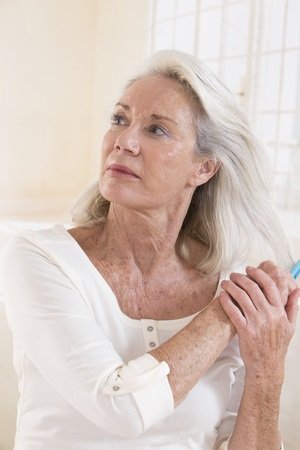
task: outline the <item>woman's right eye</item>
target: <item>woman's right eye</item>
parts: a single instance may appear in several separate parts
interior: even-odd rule
[[[125,123],[125,118],[120,114],[115,114],[115,113],[111,115],[111,124],[114,125],[124,125]]]

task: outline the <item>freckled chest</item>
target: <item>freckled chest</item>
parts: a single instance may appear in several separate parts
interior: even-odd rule
[[[73,229],[70,234],[74,237],[92,263],[107,282],[114,294],[122,312],[133,319],[171,320],[189,316],[198,312],[207,306],[212,300],[216,294],[219,278],[218,274],[213,276],[200,274],[196,269],[176,264],[172,261],[153,276],[147,277],[135,270],[129,262],[116,260],[113,256],[99,258],[99,254],[95,250],[97,243],[93,238],[86,239],[86,232],[81,232]]]
[[[99,262],[93,256],[89,256],[95,266],[110,286],[115,295],[121,309],[124,314],[134,319],[171,320],[189,316],[198,312],[206,306],[214,297],[217,289],[218,281],[218,276],[208,277],[201,276],[192,269],[190,273],[177,271],[177,272],[165,270],[162,274],[152,278],[147,279],[137,272],[129,270],[116,264],[109,263],[103,260]]]

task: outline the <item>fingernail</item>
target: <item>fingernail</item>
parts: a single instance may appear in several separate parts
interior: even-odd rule
[[[247,272],[248,270],[251,271],[255,269],[255,267],[251,266],[247,266],[246,268]]]

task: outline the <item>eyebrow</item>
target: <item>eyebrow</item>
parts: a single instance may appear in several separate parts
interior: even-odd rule
[[[175,120],[171,118],[160,114],[154,114],[156,113],[152,114],[151,113],[151,118],[157,120],[165,120],[173,123],[176,125],[178,125],[176,121]],[[116,106],[120,106],[126,110],[127,111],[131,110],[130,109],[130,106],[126,104],[118,102],[117,104],[116,102]]]

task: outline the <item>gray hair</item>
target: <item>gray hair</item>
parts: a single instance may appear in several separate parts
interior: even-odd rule
[[[205,244],[208,249],[207,258],[197,261],[197,267],[208,273],[214,273],[221,270],[229,270],[237,265],[256,263],[262,259],[272,258],[283,266],[290,267],[292,262],[288,243],[271,202],[265,177],[267,172],[263,156],[264,150],[251,131],[248,122],[233,95],[205,65],[193,56],[175,50],[164,50],[156,53],[147,61],[141,71],[128,83],[127,87],[138,80],[153,75],[158,75],[175,80],[182,85],[187,93],[198,104],[195,122],[197,147],[196,151],[200,155],[212,158],[220,164],[219,170],[208,182],[196,188],[178,237],[178,253],[189,262],[187,239],[191,237]],[[75,225],[90,226],[104,221],[108,213],[110,203],[99,192],[98,182],[95,182],[83,193],[72,210],[72,220]]]

